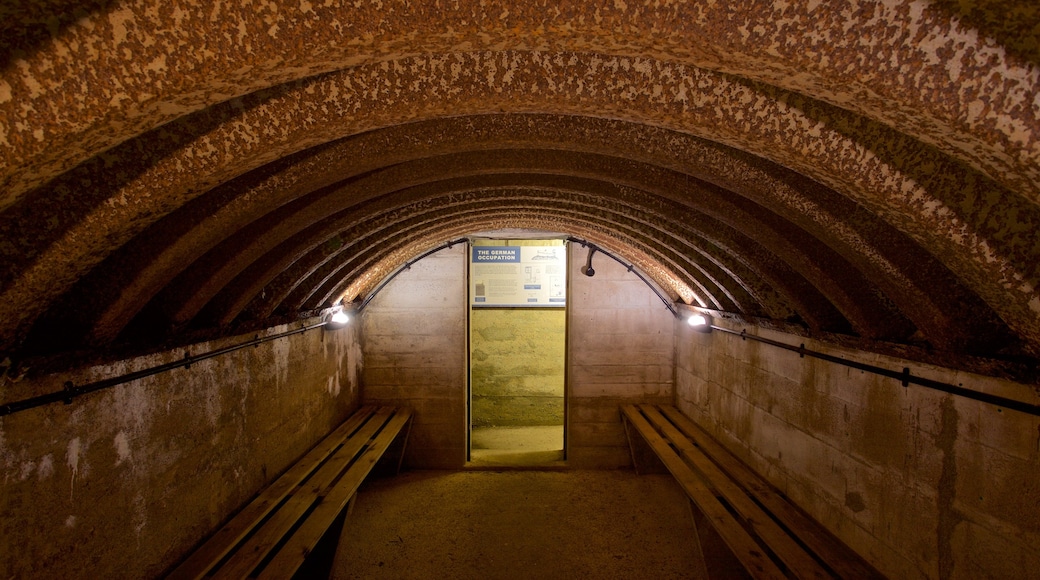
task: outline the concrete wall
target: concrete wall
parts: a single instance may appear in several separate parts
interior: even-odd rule
[[[362,397],[365,402],[409,405],[415,410],[405,461],[406,466],[424,468],[459,468],[466,461],[467,349],[466,331],[467,327],[466,246],[460,245],[439,252],[420,261],[398,276],[375,297],[363,313],[362,340],[365,364],[362,381]]]
[[[677,404],[691,417],[892,578],[1035,578],[1040,566],[1040,422],[1038,418],[957,397],[874,375],[723,333],[697,334],[681,323],[677,327]],[[772,339],[895,370],[908,367],[919,376],[1040,404],[1033,387],[856,351],[850,351],[764,329],[748,328],[748,332]],[[718,325],[739,329],[716,319]]]
[[[426,258],[393,280],[370,304],[364,314],[362,337],[365,364],[362,392],[364,402],[391,402],[411,405],[417,411],[405,463],[411,467],[454,468],[464,465],[466,448],[467,312],[465,247],[452,248]],[[619,412],[619,403],[630,401],[672,402],[674,394],[674,318],[646,285],[607,256],[599,255],[595,261],[596,276],[590,279],[577,272],[585,260],[585,249],[574,245],[570,259],[571,292],[568,307],[568,465],[580,468],[613,468],[631,465]]]
[[[476,308],[470,314],[472,418],[473,426],[561,426],[564,421],[564,401],[566,334],[566,312],[563,308],[545,309],[516,308],[502,309]]]
[[[361,354],[355,330],[327,333],[319,329],[270,342],[83,397],[68,405],[57,404],[0,417],[0,578],[149,578],[161,574],[337,425],[355,408],[358,398],[357,373]],[[80,384],[182,359],[183,349],[69,373],[1,385],[0,400],[5,402],[60,390],[65,380]],[[188,350],[196,354],[254,338],[250,335],[195,345]],[[291,328],[279,326],[268,331],[271,335]]]
[[[569,355],[567,457],[569,465],[581,468],[611,468],[631,466],[631,459],[620,418],[619,405],[626,402],[671,403],[674,393],[674,318],[657,296],[638,278],[608,256],[599,254],[594,257],[595,276],[590,278],[579,273],[578,268],[586,262],[587,250],[573,243],[570,256]]]

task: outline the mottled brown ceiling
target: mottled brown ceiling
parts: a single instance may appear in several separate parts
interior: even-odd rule
[[[631,260],[677,300],[758,320],[800,324],[810,333],[859,337],[877,344],[908,344],[943,353],[1001,358],[1040,356],[1040,81],[1037,9],[1027,2],[670,2],[644,3],[470,2],[194,2],[177,0],[76,3],[53,1],[0,4],[0,48],[0,352],[12,357],[165,342],[203,329],[226,331],[273,323],[364,296],[406,260],[456,237],[503,227],[567,232]]]

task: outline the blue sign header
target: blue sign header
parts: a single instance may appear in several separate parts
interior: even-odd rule
[[[521,260],[520,251],[520,247],[476,246],[472,248],[472,263],[519,263]]]

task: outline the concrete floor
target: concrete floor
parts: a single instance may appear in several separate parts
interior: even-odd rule
[[[564,458],[564,448],[563,425],[553,426],[500,427],[474,427],[471,432],[471,467],[508,466],[544,466],[561,465]]]
[[[446,578],[461,579],[694,578],[693,570],[701,569],[687,500],[671,475],[637,475],[630,471],[487,471],[415,471],[369,482],[362,487],[340,541],[333,572],[335,579],[413,579]]]

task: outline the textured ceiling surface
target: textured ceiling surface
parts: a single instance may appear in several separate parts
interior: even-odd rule
[[[632,261],[677,300],[754,319],[804,325],[805,331],[996,359],[1040,356],[1040,10],[1033,2],[773,1],[613,3],[501,2],[210,2],[183,0],[80,2],[51,0],[0,4],[0,352],[12,358],[169,340],[195,331],[260,326],[364,296],[405,261],[459,235],[502,228],[554,230],[586,239]]]

